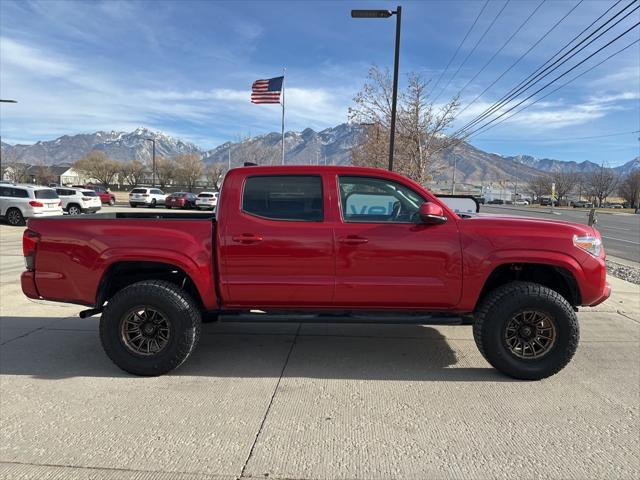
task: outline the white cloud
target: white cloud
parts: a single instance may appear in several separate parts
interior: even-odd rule
[[[73,72],[73,68],[67,63],[60,60],[55,60],[53,56],[45,53],[40,50],[18,42],[6,37],[0,37],[0,62],[3,70],[12,67],[22,69],[27,71],[31,74],[40,75],[46,75],[58,77],[66,76]]]

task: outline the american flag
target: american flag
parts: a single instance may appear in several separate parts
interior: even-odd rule
[[[255,81],[252,86],[251,102],[255,104],[276,104],[280,103],[280,94],[281,94],[284,76],[267,79],[260,79]]]

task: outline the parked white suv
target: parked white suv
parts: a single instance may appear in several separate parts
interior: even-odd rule
[[[129,203],[131,207],[137,207],[138,205],[145,206],[154,207],[157,205],[165,205],[166,194],[159,189],[153,188],[138,187],[131,190],[129,194]]]
[[[217,205],[219,194],[218,192],[201,192],[196,198],[196,209],[209,209],[213,210]]]
[[[102,206],[101,198],[92,190],[72,188],[56,188],[56,191],[61,201],[62,207],[64,211],[71,215],[77,215],[81,213],[94,213],[100,210]]]
[[[0,184],[0,217],[4,218],[10,225],[16,226],[25,224],[25,219],[33,217],[43,217],[63,214],[60,200],[55,190],[47,187],[28,185]]]

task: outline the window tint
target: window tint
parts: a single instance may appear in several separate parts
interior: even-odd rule
[[[254,176],[246,179],[243,195],[243,212],[274,220],[311,221],[323,221],[323,197],[321,176],[290,176],[280,175],[278,176]]]
[[[29,194],[27,190],[23,189],[14,188],[10,189],[10,196],[18,198],[29,198]]]
[[[58,195],[55,190],[51,189],[44,189],[40,190],[35,190],[34,192],[35,198],[40,199],[55,199],[59,198]]]
[[[0,187],[0,196],[5,197],[11,197],[12,195],[12,191],[13,189],[6,187]]]
[[[143,193],[141,194],[147,193],[147,189],[145,188],[135,188],[130,192],[133,193]]]
[[[411,189],[393,181],[369,177],[351,177],[341,176],[339,179],[342,213],[345,222],[371,222],[412,223],[417,221],[417,213],[424,199]]]
[[[198,197],[203,198],[212,198],[214,195],[210,193],[200,193],[198,196]]]
[[[83,196],[88,197],[96,197],[97,195],[95,191],[91,190],[84,190],[86,191],[82,191]]]
[[[154,194],[163,195],[163,192],[161,190],[157,189],[151,189],[151,193]]]

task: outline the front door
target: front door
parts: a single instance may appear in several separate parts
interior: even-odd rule
[[[339,176],[338,180],[341,212],[341,221],[336,224],[334,231],[337,255],[336,260],[336,285],[334,301],[336,307],[387,308],[448,308],[458,303],[461,291],[461,250],[456,220],[452,218],[442,225],[426,225],[419,222],[418,209],[426,199],[409,187],[388,179],[364,176]]]
[[[233,191],[242,188],[242,196],[224,199],[240,207],[226,227],[220,238],[223,270],[221,278],[222,287],[226,292],[227,307],[302,307],[327,306],[331,304],[335,280],[335,275],[332,228],[324,222],[325,202],[323,194],[323,178],[319,175],[258,175],[246,177],[243,185],[234,186]]]

